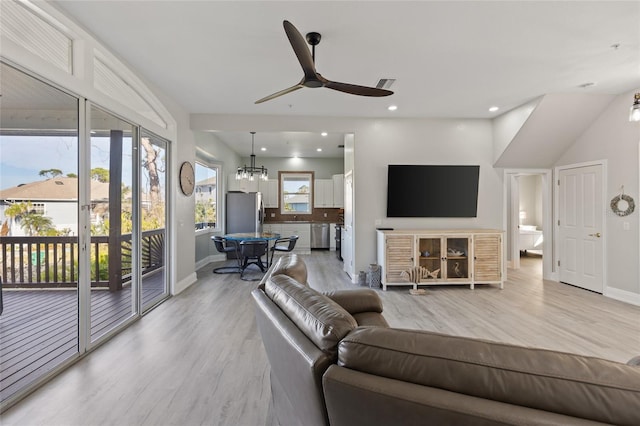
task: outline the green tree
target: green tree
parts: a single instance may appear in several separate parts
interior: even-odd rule
[[[51,168],[53,169],[48,169],[40,170],[39,175],[40,176],[48,178],[53,178],[59,176],[63,174],[63,172],[59,169]]]
[[[196,202],[195,209],[195,223],[207,223],[212,221],[216,216],[216,212],[215,207],[213,203],[201,200]]]
[[[47,235],[50,231],[55,230],[52,220],[50,218],[38,213],[30,213],[22,218],[22,222],[21,226],[23,227],[29,236],[40,235]]]
[[[91,169],[90,175],[92,180],[95,180],[100,182],[107,183],[109,182],[109,170],[104,168],[99,167]]]
[[[49,235],[55,231],[51,218],[47,217],[35,211],[32,207],[31,202],[20,202],[12,205],[5,210],[5,216],[19,220],[21,226],[29,236],[40,235]]]
[[[67,173],[67,175],[65,176],[72,178],[76,178],[79,176],[75,173]]]

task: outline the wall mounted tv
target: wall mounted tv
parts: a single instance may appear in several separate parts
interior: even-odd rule
[[[479,165],[388,165],[387,211],[387,217],[477,217],[477,212]]]

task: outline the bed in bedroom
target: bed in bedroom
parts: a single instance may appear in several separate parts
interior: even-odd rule
[[[543,230],[537,230],[537,227],[535,225],[520,225],[519,230],[519,250],[525,252],[529,250],[533,250],[541,253],[543,248]]]

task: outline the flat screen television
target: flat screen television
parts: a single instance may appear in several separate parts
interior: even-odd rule
[[[387,217],[477,217],[477,212],[479,165],[388,165],[387,211]]]

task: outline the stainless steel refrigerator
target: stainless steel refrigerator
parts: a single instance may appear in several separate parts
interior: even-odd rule
[[[264,210],[261,193],[227,192],[226,197],[226,212],[225,219],[226,223],[225,230],[226,234],[246,232],[262,232],[264,217]]]

